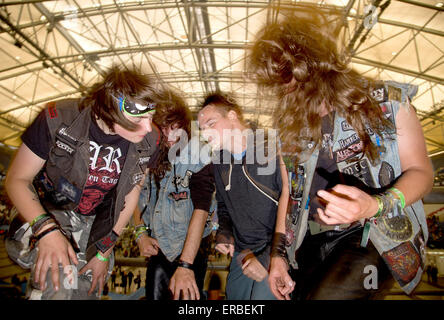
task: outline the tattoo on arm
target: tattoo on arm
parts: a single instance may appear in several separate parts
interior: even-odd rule
[[[32,200],[35,201],[40,201],[39,198],[38,194],[34,187],[32,183],[28,184],[28,189],[32,192],[33,196]]]

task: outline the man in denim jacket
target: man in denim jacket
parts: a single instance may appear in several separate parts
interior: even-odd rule
[[[181,98],[172,93],[164,104],[159,104],[154,120],[163,133],[159,166],[151,171],[147,178],[139,200],[139,207],[134,216],[136,225],[136,240],[142,256],[150,257],[147,268],[146,291],[147,300],[158,300],[171,298],[178,299],[200,299],[207,265],[206,238],[211,230],[209,222],[209,212],[213,212],[212,200],[214,189],[212,167],[209,156],[200,158],[201,145],[197,139],[188,142],[190,130],[191,117],[188,109]],[[143,231],[146,225],[148,230]]]

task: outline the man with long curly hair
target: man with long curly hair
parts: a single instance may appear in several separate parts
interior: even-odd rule
[[[405,292],[410,293],[418,283],[422,273],[425,243],[427,236],[424,211],[420,199],[432,188],[433,170],[427,155],[422,129],[410,102],[417,90],[416,86],[391,82],[378,83],[365,78],[351,68],[346,55],[341,54],[336,35],[332,31],[337,29],[328,16],[309,9],[301,9],[295,12],[281,10],[278,18],[261,29],[251,51],[249,59],[252,74],[259,84],[272,89],[279,102],[274,119],[289,161],[292,210],[287,216],[287,251],[291,266],[298,269],[293,274],[297,286],[292,296],[297,299],[367,299],[377,297],[391,282],[389,270]],[[270,274],[270,286],[277,297],[283,298],[281,292],[290,290],[281,279],[288,276],[286,263],[272,263]]]
[[[209,155],[206,163],[204,157],[193,157],[193,152],[201,149],[198,141],[189,140],[191,131],[191,114],[183,99],[172,91],[168,91],[161,102],[157,105],[154,122],[161,130],[160,156],[156,168],[150,170],[140,197],[139,205],[134,214],[136,226],[136,239],[141,255],[149,258],[146,281],[146,296],[148,300],[179,299],[193,300],[201,298],[207,263],[209,235],[211,228],[209,212],[214,212],[212,201],[214,190],[213,170]]]

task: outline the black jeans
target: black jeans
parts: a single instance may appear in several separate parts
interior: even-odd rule
[[[159,249],[157,255],[150,257],[147,265],[146,282],[146,300],[167,300],[172,298],[172,295],[168,288],[171,277],[174,275],[177,267],[177,261],[181,256],[171,263]],[[207,243],[207,238],[202,239],[202,243],[194,261],[193,265],[196,282],[202,300],[204,297],[202,289],[207,268],[207,249],[206,251]]]
[[[367,247],[363,248],[360,244],[363,229],[360,225],[349,230],[339,231],[329,231],[311,236],[309,229],[301,246],[296,254],[299,270],[292,270],[292,275],[296,282],[296,286],[291,298],[298,300],[362,300],[382,298],[387,289],[393,285],[394,281],[387,267],[374,246],[369,241]],[[376,281],[369,281],[369,276],[377,280],[377,286],[375,289]]]

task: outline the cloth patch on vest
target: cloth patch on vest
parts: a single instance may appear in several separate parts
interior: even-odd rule
[[[140,182],[141,180],[142,182],[143,174],[144,173],[137,173],[133,175],[132,184],[136,184]]]
[[[81,190],[70,183],[67,179],[62,176],[61,176],[58,182],[57,186],[56,191],[65,196],[69,199],[75,203],[78,203],[80,199],[82,192]]]
[[[139,165],[142,165],[149,162],[151,158],[152,157],[142,157],[140,158],[139,159]]]
[[[388,163],[384,161],[383,161],[380,168],[378,175],[378,177],[379,183],[381,187],[384,187],[388,185],[394,180],[395,176],[393,167]]]
[[[388,95],[383,84],[381,85],[376,87],[372,90],[371,95],[374,100],[380,103],[380,102],[384,102],[388,100]]]
[[[77,145],[78,141],[77,139],[67,133],[66,130],[69,127],[63,124],[62,124],[60,128],[59,130],[58,128],[57,134],[62,138],[69,140],[69,142],[74,144]]]
[[[357,162],[351,165],[344,168],[343,168],[342,172],[348,175],[354,176],[355,177],[359,179],[363,182],[368,186],[373,187],[375,186],[375,184],[370,171],[370,165],[368,160],[366,159],[362,159]]]
[[[399,88],[398,88],[388,85],[388,99],[391,100],[402,102],[402,90]]]
[[[55,102],[53,102],[48,104],[48,112],[50,119],[53,119],[58,117],[58,114],[56,109]]]
[[[385,102],[380,104],[381,111],[383,112],[384,116],[394,124],[395,124],[395,121],[390,102]]]
[[[172,192],[169,194],[169,198],[176,201],[187,199],[188,199],[188,193],[187,191],[183,191],[181,192]]]
[[[415,237],[413,242],[415,247],[420,255],[421,259],[421,268],[424,269],[425,251],[425,244],[424,237],[421,229],[418,233]]]
[[[383,253],[382,256],[384,260],[391,270],[394,277],[399,283],[402,287],[406,285],[415,278],[416,275],[421,263],[420,257],[418,253],[415,249],[410,241],[408,241],[390,250]]]
[[[56,139],[55,143],[58,148],[63,150],[67,152],[71,155],[75,152],[74,148],[70,146],[70,145],[66,143],[61,141],[60,139]]]
[[[341,149],[334,152],[336,156],[336,163],[342,162],[347,160],[358,155],[362,152],[363,148],[363,144],[361,140],[358,142],[353,144],[344,149]]]
[[[413,237],[413,227],[411,222],[409,218],[405,213],[399,214],[395,216],[389,213],[382,216],[377,219],[377,227],[382,233],[393,241],[399,242],[403,242],[409,240]]]

